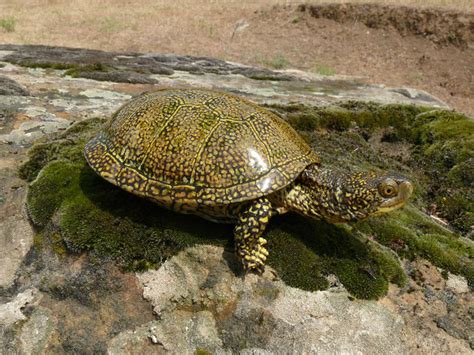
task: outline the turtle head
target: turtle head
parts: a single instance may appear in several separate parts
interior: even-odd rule
[[[397,175],[379,174],[372,172],[364,172],[350,173],[324,169],[315,166],[306,170],[302,175],[302,182],[307,192],[311,195],[311,204],[312,214],[321,216],[329,222],[334,223],[361,220],[397,209],[404,205],[412,193],[413,189],[412,184],[405,178]]]
[[[359,220],[389,212],[403,206],[411,195],[413,190],[413,186],[406,178],[395,175],[380,175],[373,173],[358,172],[354,174],[349,174],[340,180],[335,192],[335,198],[339,191],[343,191],[343,196],[335,199],[338,203],[342,202],[341,212],[345,209],[347,214],[351,216],[351,220],[355,219]]]

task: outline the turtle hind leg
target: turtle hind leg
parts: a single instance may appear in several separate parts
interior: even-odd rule
[[[238,222],[235,227],[234,232],[236,247],[236,252],[241,261],[245,271],[253,271],[258,273],[262,273],[264,269],[264,265],[268,255],[268,252],[265,247],[267,241],[261,237],[267,226],[271,217],[274,213],[271,203],[265,198],[261,198],[256,200],[246,209],[240,213]]]

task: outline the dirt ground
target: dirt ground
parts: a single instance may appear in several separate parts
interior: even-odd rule
[[[81,0],[71,3],[64,0],[5,0],[0,3],[0,43],[60,45],[108,50],[173,53],[215,57],[233,61],[279,69],[298,68],[325,75],[337,74],[359,76],[362,81],[390,86],[406,86],[425,90],[438,97],[457,110],[474,116],[474,6],[471,0],[430,0],[423,2],[415,0],[381,1],[368,5],[356,0],[353,5],[329,5],[316,1],[310,6],[288,1],[268,0],[238,2],[231,0],[214,1],[196,0],[182,0],[172,5],[165,1],[142,0],[138,3],[125,0],[106,0],[100,3],[92,0]],[[410,6],[394,6],[394,2]]]

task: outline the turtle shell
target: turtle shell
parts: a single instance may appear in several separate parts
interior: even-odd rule
[[[128,191],[168,206],[175,204],[186,205],[192,210],[196,206],[234,203],[254,199],[281,189],[291,183],[308,165],[319,162],[318,157],[298,134],[286,122],[276,115],[243,98],[222,92],[200,89],[166,89],[143,95],[127,103],[115,113],[95,138],[88,142],[85,148],[85,156],[90,166],[103,178]]]

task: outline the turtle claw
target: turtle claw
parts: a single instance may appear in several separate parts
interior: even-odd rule
[[[240,255],[242,261],[243,267],[246,272],[251,272],[255,273],[259,275],[263,274],[265,267],[265,262],[268,255],[268,251],[264,248],[260,246],[254,250],[250,253],[245,255]]]
[[[255,263],[244,263],[243,265],[244,271],[245,269],[246,274],[252,273],[258,275],[262,275],[263,273],[265,268],[263,264]]]

